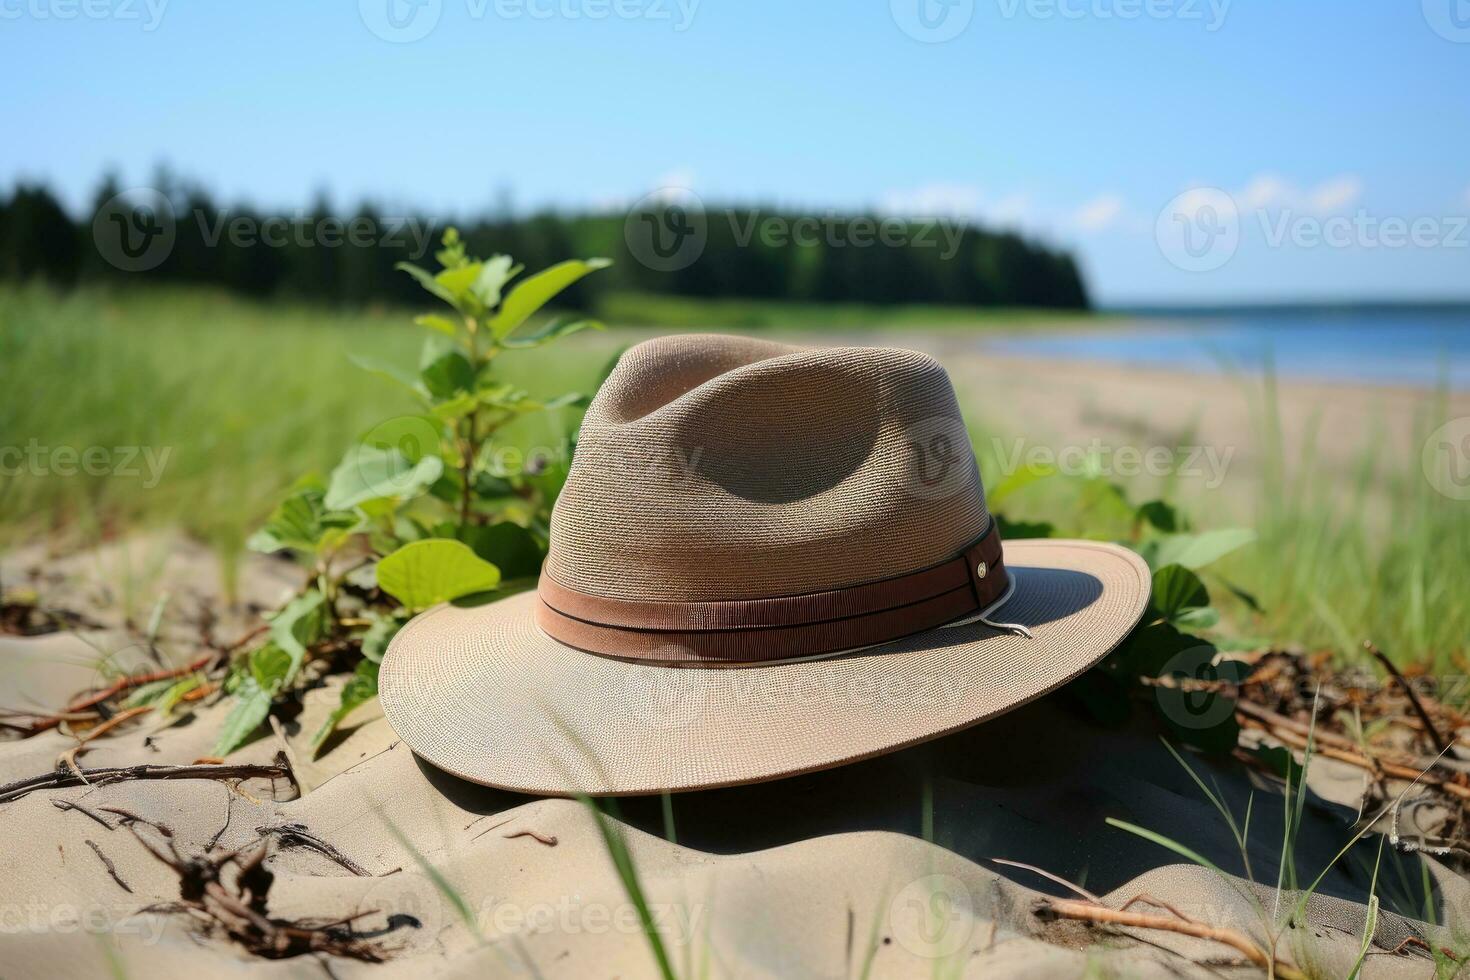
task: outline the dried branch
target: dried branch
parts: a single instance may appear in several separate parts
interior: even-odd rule
[[[110,783],[140,779],[200,779],[239,780],[254,778],[278,779],[291,777],[288,768],[282,765],[240,764],[218,765],[156,765],[146,764],[127,767],[102,767],[72,772],[58,770],[0,785],[0,805],[21,798],[36,790],[81,785],[105,785]]]
[[[1134,928],[1167,931],[1224,944],[1235,949],[1254,965],[1273,972],[1281,980],[1308,980],[1307,975],[1291,965],[1271,956],[1246,935],[1233,929],[1214,927],[1188,919],[1121,910],[1115,910],[1089,902],[1063,899],[1044,899],[1036,912],[1040,915]]]

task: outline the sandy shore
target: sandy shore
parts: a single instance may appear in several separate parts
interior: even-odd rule
[[[314,758],[306,741],[336,702],[337,678],[304,697],[298,716],[232,755],[231,764],[271,765],[284,752],[292,776],[239,782],[194,778],[41,788],[0,800],[0,957],[6,977],[210,975],[645,977],[658,969],[590,814],[577,802],[529,799],[466,784],[418,762],[369,704]],[[1114,908],[1144,892],[1212,925],[1256,931],[1254,900],[1273,896],[1238,878],[1223,880],[1105,822],[1111,816],[1172,836],[1224,867],[1239,870],[1239,852],[1224,822],[1145,726],[1104,729],[1086,720],[1064,692],[959,736],[867,763],[771,784],[678,796],[671,842],[657,800],[624,801],[619,820],[679,976],[886,977],[1250,976],[1221,945],[1164,932],[1100,932],[1034,915],[1039,899],[1062,890],[1034,873],[989,861],[1004,856],[1083,884]],[[1260,421],[1265,397],[1257,381],[989,355],[957,335],[862,337],[930,350],[949,368],[981,438],[1004,438],[996,453],[1025,461],[1101,444],[1121,466],[1119,451],[1200,447],[1199,475],[1180,475],[1180,491],[1246,519],[1274,453]],[[0,578],[14,586],[36,569],[48,600],[89,612],[93,629],[28,638],[0,636],[0,685],[7,709],[57,705],[98,682],[99,656],[125,667],[147,659],[122,622],[141,618],[164,591],[177,611],[219,605],[218,565],[205,549],[171,535],[155,535],[56,560],[38,546],[0,559]],[[149,851],[148,842],[187,861],[270,843],[267,914],[278,921],[352,921],[382,965],[321,953],[266,959],[215,924],[171,907],[181,896],[181,876]],[[1295,461],[1311,445],[1324,472],[1345,476],[1374,444],[1396,472],[1412,472],[1432,397],[1419,390],[1292,382],[1277,392],[1284,458]],[[1375,845],[1361,844],[1363,862],[1337,865],[1310,906],[1313,928],[1296,933],[1281,953],[1328,976],[1344,976],[1357,954]],[[209,752],[228,706],[208,703],[184,723],[146,722],[86,745],[80,766],[188,765]],[[1325,759],[1317,762],[1297,858],[1313,876],[1350,836],[1362,773]],[[1238,817],[1253,800],[1252,860],[1272,884],[1282,798],[1239,767],[1204,763]],[[1428,882],[1437,923],[1470,924],[1470,885],[1432,859],[1385,851],[1397,881]],[[1410,935],[1436,941],[1436,927],[1387,912],[1380,917],[1365,977],[1429,976],[1433,964],[1421,956],[1388,954]],[[292,565],[252,557],[240,577],[241,605],[223,616],[221,636],[253,623],[251,606],[272,607],[295,583]],[[0,744],[0,784],[53,772],[78,739],[59,730]],[[178,621],[165,630],[158,655],[179,664],[195,650],[196,623]],[[1470,415],[1470,397],[1454,396],[1447,416]],[[934,804],[927,832],[921,804],[927,782]]]
[[[1284,377],[1269,389],[1263,377],[1169,370],[1090,360],[1045,359],[992,352],[981,337],[954,332],[894,331],[835,337],[830,334],[792,335],[793,343],[890,345],[926,351],[937,358],[951,374],[979,449],[1006,463],[1000,475],[1040,462],[1079,472],[1088,454],[1101,461],[1104,473],[1160,486],[1166,482],[1205,519],[1250,521],[1271,468],[1280,463],[1288,481],[1304,475],[1316,486],[1353,478],[1368,459],[1382,479],[1422,479],[1421,452],[1426,435],[1445,422],[1470,415],[1470,391],[1451,392],[1445,399],[1425,388]]]
[[[654,960],[589,812],[577,802],[532,799],[462,783],[416,760],[370,704],[314,759],[306,740],[335,702],[338,678],[307,694],[296,717],[230,756],[231,764],[272,765],[283,752],[292,776],[237,782],[195,777],[0,791],[0,830],[11,845],[0,851],[0,954],[6,976],[262,974],[296,976],[448,976],[640,977],[657,975]],[[1087,721],[1063,692],[956,737],[862,764],[770,784],[677,796],[671,835],[656,799],[624,800],[616,826],[625,836],[676,970],[681,976],[834,977],[1250,976],[1225,967],[1230,950],[1204,940],[1154,931],[1105,934],[1033,914],[1040,898],[1062,890],[1032,872],[991,863],[992,856],[1022,861],[1084,885],[1114,907],[1143,892],[1211,924],[1251,931],[1259,921],[1252,902],[1271,893],[1238,879],[1223,880],[1105,822],[1111,816],[1175,837],[1226,868],[1239,866],[1238,850],[1225,825],[1145,724],[1105,730]],[[120,628],[125,605],[116,586],[169,591],[181,610],[208,595],[213,558],[193,543],[162,535],[46,564],[51,588],[91,600],[96,629],[28,638],[0,637],[0,684],[12,706],[64,703],[74,692],[98,684],[97,657],[142,663],[144,652]],[[212,922],[176,909],[183,879],[150,849],[192,860],[256,848],[269,841],[267,915],[280,922],[354,920],[354,927],[382,965],[322,953],[267,959]],[[1346,861],[1328,874],[1310,908],[1316,927],[1281,952],[1316,963],[1325,976],[1344,976],[1357,953],[1374,845],[1364,843],[1364,865]],[[144,722],[88,744],[75,761],[84,768],[187,765],[208,753],[228,706],[208,703],[184,723]],[[1316,764],[1297,860],[1314,875],[1350,836],[1361,772],[1326,761]],[[1271,869],[1282,798],[1235,766],[1201,762],[1238,816],[1253,797],[1253,861]],[[1422,977],[1427,959],[1388,953],[1411,935],[1435,940],[1436,928],[1386,911],[1379,919],[1366,977]],[[1437,922],[1470,922],[1470,885],[1432,860],[1386,852],[1406,882],[1430,881]],[[57,730],[0,744],[0,784],[52,773],[77,739]],[[241,581],[245,595],[266,603],[289,585],[291,565],[252,558]],[[165,630],[158,654],[171,664],[190,657],[193,624],[177,623]],[[24,573],[22,556],[11,555],[4,571],[12,583]],[[927,782],[934,802],[928,830],[921,806]]]

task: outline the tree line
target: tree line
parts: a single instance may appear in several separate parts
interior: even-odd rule
[[[115,177],[103,180],[85,214],[74,218],[45,185],[23,182],[0,196],[0,280],[46,279],[63,286],[110,281],[212,285],[250,296],[298,298],[344,305],[417,303],[417,285],[393,268],[399,260],[428,264],[444,227],[456,225],[473,254],[508,253],[532,271],[571,257],[608,256],[614,267],[580,284],[565,297],[568,304],[593,310],[604,292],[641,292],[697,298],[734,298],[821,302],[1087,308],[1090,300],[1072,256],[1013,234],[953,220],[921,220],[862,213],[803,213],[757,206],[715,207],[678,199],[656,200],[627,212],[543,212],[516,216],[509,211],[451,219],[391,213],[369,203],[341,215],[324,195],[293,213],[270,212],[244,204],[221,204],[199,185],[158,176],[147,194],[124,193]]]

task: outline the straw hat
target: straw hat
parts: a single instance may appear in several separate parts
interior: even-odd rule
[[[587,411],[570,474],[552,515],[549,554],[537,589],[495,602],[455,602],[426,611],[400,630],[384,657],[379,680],[381,703],[394,730],[421,758],[473,782],[536,794],[642,794],[748,783],[840,765],[953,732],[1018,707],[1078,676],[1108,653],[1139,621],[1151,581],[1144,561],[1123,547],[1088,541],[1025,540],[1000,543],[948,375],[935,359],[905,350],[845,347],[808,349],[746,338],[686,335],[645,342],[627,351]]]

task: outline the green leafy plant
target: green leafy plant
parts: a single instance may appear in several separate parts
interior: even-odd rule
[[[471,256],[455,228],[444,234],[437,273],[403,262],[398,267],[449,308],[413,319],[427,334],[416,367],[358,357],[357,365],[404,388],[419,403],[419,412],[383,422],[350,447],[326,480],[309,474],[293,485],[248,545],[259,552],[291,552],[309,572],[303,589],[271,617],[263,643],[237,657],[224,684],[235,703],[214,750],[221,756],[255,733],[275,705],[330,671],[351,671],[337,707],[313,735],[318,747],[354,709],[376,696],[378,665],[391,638],[412,614],[433,605],[503,588],[537,574],[546,551],[548,515],[565,475],[564,466],[504,473],[488,460],[488,446],[501,428],[530,414],[586,405],[586,397],[576,393],[541,401],[504,380],[496,367],[506,354],[552,343],[601,324],[587,319],[538,317],[544,306],[569,286],[610,263],[603,259],[566,261],[529,276],[505,254],[482,260]]]

